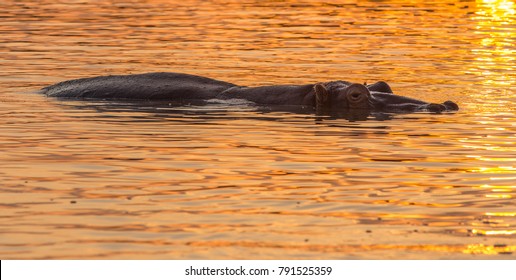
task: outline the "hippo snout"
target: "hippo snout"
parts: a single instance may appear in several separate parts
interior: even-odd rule
[[[447,101],[441,104],[434,103],[430,103],[424,106],[424,110],[425,109],[431,112],[435,112],[438,113],[446,111],[457,111],[459,108],[457,104],[451,101]]]
[[[363,85],[361,84],[351,84],[346,90],[346,98],[348,102],[350,108],[369,108],[370,101],[368,100],[371,98],[371,94],[367,88]]]

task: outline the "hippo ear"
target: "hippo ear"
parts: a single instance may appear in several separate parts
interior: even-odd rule
[[[329,106],[330,98],[329,93],[326,87],[321,83],[314,85],[315,97],[315,103],[316,107],[324,107]]]

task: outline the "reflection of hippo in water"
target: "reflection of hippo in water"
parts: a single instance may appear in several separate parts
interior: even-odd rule
[[[315,84],[248,87],[239,86],[230,83],[193,75],[177,73],[148,73],[146,74],[107,76],[80,79],[65,81],[45,88],[40,92],[53,97],[111,99],[131,99],[176,101],[183,100],[236,99],[244,99],[258,104],[279,105],[304,105],[326,110],[351,109],[364,109],[397,112],[430,111],[435,112],[459,110],[455,102],[447,101],[441,104],[430,103],[394,94],[388,84],[384,82],[378,82],[367,86],[343,81],[335,81]]]

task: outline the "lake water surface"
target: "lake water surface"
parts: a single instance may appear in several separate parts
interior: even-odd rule
[[[75,1],[65,4],[54,1],[6,1],[0,4],[0,258],[4,259],[447,259],[516,259],[516,5],[514,1],[269,1]],[[108,74],[142,73],[157,71],[170,71],[202,75],[243,85],[309,83],[341,79],[357,82],[387,81],[396,93],[435,102],[454,100],[462,108],[458,113],[434,114],[427,113],[324,116],[302,108],[272,108],[243,103],[212,103],[201,105],[59,100],[33,93],[39,88],[62,80]]]

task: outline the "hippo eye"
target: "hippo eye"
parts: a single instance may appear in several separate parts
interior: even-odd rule
[[[345,92],[347,101],[348,101],[348,106],[351,108],[368,108],[369,106],[369,100],[371,95],[369,91],[364,85],[358,84],[351,84],[346,90]]]
[[[350,94],[350,98],[355,99],[353,100],[358,100],[362,95],[361,93],[355,92]]]

